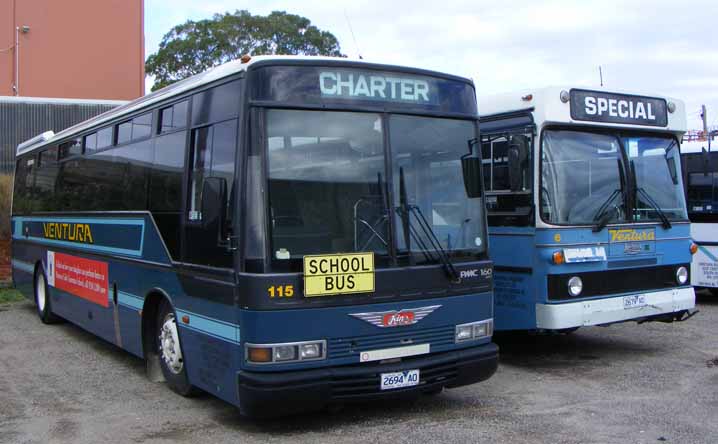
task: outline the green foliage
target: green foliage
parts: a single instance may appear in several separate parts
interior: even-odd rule
[[[19,301],[24,300],[24,296],[18,291],[14,289],[10,288],[0,288],[0,304],[5,303],[15,302]]]
[[[342,57],[338,41],[334,35],[329,32],[320,30],[304,17],[276,10],[267,16],[253,15],[245,10],[238,10],[233,13],[215,14],[212,19],[196,21],[188,21],[173,28],[165,35],[160,43],[158,52],[149,56],[145,66],[146,73],[155,76],[153,91],[226,62],[240,58],[243,54],[258,55],[321,55]]]

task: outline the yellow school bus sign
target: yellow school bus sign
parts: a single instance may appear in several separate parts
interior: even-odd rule
[[[374,253],[349,253],[347,254],[313,255],[304,256],[304,296],[309,297],[345,294],[374,292],[375,278]]]

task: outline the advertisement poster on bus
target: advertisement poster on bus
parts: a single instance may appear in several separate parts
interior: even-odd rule
[[[47,276],[49,285],[79,297],[106,308],[109,306],[109,293],[108,266],[107,262],[97,261],[52,251],[47,252]]]

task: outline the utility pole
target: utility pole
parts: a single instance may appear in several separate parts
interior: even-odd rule
[[[708,123],[706,106],[702,104],[701,111],[701,116],[703,124],[703,128],[704,134],[707,140],[708,147],[708,151],[710,152],[711,144],[711,138],[708,130],[708,126],[707,121]]]

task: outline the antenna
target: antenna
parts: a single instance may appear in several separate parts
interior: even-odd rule
[[[358,56],[360,60],[363,60],[363,58],[353,30],[346,8],[344,8],[344,15],[348,25],[351,35],[353,39]]]
[[[600,82],[600,86],[602,87],[604,86],[603,81],[602,69],[601,65],[598,66],[599,70]]]

